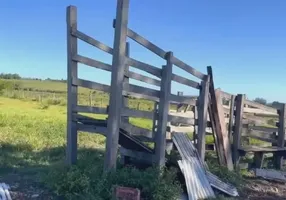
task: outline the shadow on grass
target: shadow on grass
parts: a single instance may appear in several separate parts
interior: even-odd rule
[[[3,143],[1,144],[0,167],[0,173],[1,181],[13,186],[17,183],[17,190],[28,194],[31,187],[38,191],[41,190],[43,194],[49,193],[50,198],[44,198],[40,195],[38,199],[87,199],[107,200],[111,199],[113,187],[116,185],[138,188],[141,190],[141,195],[146,199],[175,199],[180,195],[181,187],[176,178],[176,171],[169,170],[165,170],[163,176],[159,176],[160,171],[154,168],[150,168],[143,170],[136,169],[132,167],[123,167],[119,165],[117,172],[103,173],[104,150],[100,149],[82,148],[78,148],[78,160],[77,164],[71,167],[67,167],[64,162],[65,154],[65,146],[59,147],[41,150],[42,151],[34,151],[31,146],[22,144],[20,145],[14,145]],[[32,190],[31,194],[35,193]],[[23,199],[30,199],[28,198],[20,198]]]

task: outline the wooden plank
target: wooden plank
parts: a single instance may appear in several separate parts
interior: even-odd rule
[[[103,91],[109,93],[110,91],[110,86],[103,84],[90,81],[82,79],[77,78],[73,78],[72,80],[72,84],[76,86],[78,86],[90,89],[98,90]]]
[[[284,104],[281,107],[280,111],[279,109],[279,120],[278,135],[277,146],[283,148],[285,145],[285,135],[286,121],[285,123],[286,117],[286,104]],[[281,169],[283,164],[283,161],[284,157],[280,155],[274,155],[275,159],[275,164],[277,169]],[[286,156],[285,157],[286,159]]]
[[[222,165],[227,165],[227,158],[225,153],[224,144],[224,140],[222,131],[221,126],[220,120],[226,120],[224,119],[220,119],[219,116],[219,111],[216,97],[215,92],[215,88],[214,83],[212,70],[211,66],[208,66],[207,68],[208,74],[210,77],[210,97],[211,105],[209,109],[209,114],[211,119],[213,130],[215,141],[219,162]]]
[[[72,120],[73,116],[73,109],[77,104],[77,99],[78,87],[72,84],[73,79],[77,78],[78,74],[78,69],[77,62],[73,61],[72,57],[77,54],[78,48],[77,42],[77,38],[71,35],[72,28],[77,29],[77,8],[74,6],[68,6],[66,12],[67,34],[67,89],[68,93],[67,104],[67,138],[66,161],[68,165],[75,164],[77,160],[77,136],[76,123]]]
[[[194,125],[193,138],[194,144],[196,148],[197,146],[197,141],[198,127],[197,125]],[[198,120],[198,107],[197,106],[193,106],[192,111],[193,109],[194,115],[194,119],[197,120]]]
[[[274,128],[261,126],[248,126],[248,129],[253,130],[265,132],[272,132],[270,133],[274,132],[277,132],[278,130],[278,128]]]
[[[133,79],[146,83],[153,85],[158,86],[160,87],[161,83],[161,81],[153,78],[151,78],[147,76],[142,75],[135,72],[128,71],[127,73],[126,71],[126,76],[132,79]]]
[[[239,149],[241,145],[241,140],[242,124],[242,120],[244,105],[245,96],[241,94],[240,94],[238,95],[237,95],[235,121],[235,127],[233,139],[233,158],[235,167],[236,169],[239,165]]]
[[[126,63],[124,72],[125,74],[124,78],[123,83],[127,83],[128,85],[129,81],[129,77],[125,75],[130,71],[129,70],[129,65],[127,64]],[[127,96],[122,95],[123,100],[122,101],[123,105],[121,106],[124,108],[128,108],[129,106],[129,98],[127,98]],[[130,53],[130,45],[127,41],[126,46],[126,51],[125,53],[127,58],[129,57]],[[121,119],[121,121],[125,123],[129,123],[129,117],[127,116],[122,116]]]
[[[75,55],[73,58],[74,61],[79,62],[86,65],[100,69],[110,72],[111,70],[111,65],[95,60],[84,56],[79,55]]]
[[[286,148],[275,147],[271,146],[269,147],[265,147],[249,146],[242,146],[244,147],[240,147],[239,150],[249,152],[274,152],[283,151],[283,152],[285,151],[286,153]]]
[[[257,137],[272,139],[275,139],[275,135],[274,137],[272,133],[269,133],[256,131],[249,129],[248,129],[246,133],[244,132],[242,132],[242,136]]]
[[[73,28],[72,31],[72,35],[89,44],[100,49],[101,50],[106,52],[110,54],[113,54],[113,49],[110,47],[95,39],[91,37],[80,31],[79,31],[75,28]]]
[[[162,49],[146,39],[141,36],[132,30],[130,29],[128,29],[127,33],[128,37],[135,41],[136,42],[143,46],[157,55],[162,58],[165,59],[166,52]]]
[[[219,120],[220,122],[221,130],[223,138],[224,153],[225,153],[227,167],[229,170],[233,170],[233,164],[232,155],[231,144],[230,142],[228,133],[226,129],[226,124],[224,118],[224,114],[222,102],[221,92],[220,90],[216,90],[215,93],[217,105],[218,111],[218,116],[220,120]]]
[[[277,109],[267,106],[248,100],[245,100],[245,104],[252,107],[261,109],[262,110],[276,114],[277,114]]]
[[[148,88],[135,85],[126,83],[123,84],[123,89],[128,92],[137,93],[143,95],[159,98],[160,94],[160,91]]]
[[[261,177],[266,179],[271,180],[282,182],[285,182],[286,184],[286,172],[274,170],[272,169],[255,169],[255,176],[257,177]]]
[[[234,111],[235,99],[235,95],[231,95],[230,104],[229,117],[228,132],[229,137],[232,142],[233,130],[232,132],[233,128],[232,128],[234,124]],[[220,93],[223,94],[223,92]]]
[[[172,80],[178,83],[192,87],[198,89],[200,89],[200,84],[196,82],[183,77],[175,74],[172,74]]]
[[[171,94],[170,95],[170,102],[175,103],[173,102],[184,104],[195,106],[197,105],[197,97],[191,97],[183,96],[179,96]]]
[[[142,94],[135,92],[127,91],[123,91],[123,95],[126,96],[135,98],[140,99],[148,100],[152,101],[159,102],[159,97],[151,96],[148,94]]]
[[[154,112],[147,111],[137,110],[128,108],[124,108],[123,107],[121,116],[125,116],[134,117],[142,118],[153,119],[154,115]]]
[[[168,121],[173,122],[170,124],[175,124],[179,123],[189,125],[195,125],[195,119],[191,118],[183,117],[172,115],[168,115]]]
[[[264,157],[264,153],[262,152],[255,152],[254,154],[254,158],[255,168],[262,168],[263,166]]]
[[[170,107],[169,103],[170,101],[171,86],[172,66],[171,60],[173,56],[173,52],[168,52],[166,55],[166,59],[167,63],[163,68],[161,83],[160,100],[158,106],[158,120],[157,131],[155,137],[155,161],[156,165],[160,167],[165,165],[165,158],[166,136],[168,119],[168,115]]]
[[[86,113],[103,114],[107,114],[107,108],[103,107],[95,107],[89,106],[78,105],[75,107],[75,111],[77,112]]]
[[[209,92],[210,78],[208,75],[207,78],[201,82],[201,86],[200,95],[198,103],[198,126],[197,143],[197,147],[200,158],[204,161],[205,157],[205,132],[207,125],[207,117],[209,101]]]
[[[159,78],[161,78],[162,74],[162,70],[158,68],[153,66],[137,60],[131,58],[127,58],[126,61],[128,65],[140,70],[147,72]]]
[[[204,74],[198,71],[192,67],[188,65],[182,61],[175,57],[173,57],[171,61],[173,64],[185,71],[202,80],[204,80],[205,79],[207,75]]]
[[[129,123],[121,123],[120,128],[121,128],[128,132],[133,136],[144,136],[150,138],[154,138],[154,136],[152,132],[152,131],[149,130],[144,128],[138,127]]]
[[[107,128],[105,127],[96,126],[92,125],[81,124],[77,124],[77,130],[83,132],[95,133],[100,134],[106,136],[107,132]]]
[[[105,159],[104,170],[108,171],[112,170],[116,168],[117,154],[118,143],[119,137],[119,129],[121,118],[122,96],[125,65],[126,55],[125,57],[126,51],[127,27],[128,21],[128,14],[129,0],[117,0],[116,21],[114,38],[113,55],[112,63],[111,84],[111,90],[109,102],[109,108],[107,128],[108,130],[106,141],[106,146]]]

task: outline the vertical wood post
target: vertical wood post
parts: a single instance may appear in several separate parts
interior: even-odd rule
[[[234,118],[234,111],[235,99],[235,95],[231,95],[230,104],[229,120],[228,130],[228,134],[230,139],[230,141],[232,141],[233,133],[232,135],[233,130]]]
[[[116,169],[117,156],[119,135],[119,129],[121,117],[122,98],[123,84],[125,66],[126,42],[127,33],[128,15],[129,0],[118,0],[117,3],[116,18],[114,39],[113,52],[112,66],[111,79],[111,89],[109,103],[107,130],[106,146],[104,170],[108,171]]]
[[[153,107],[154,112],[153,119],[152,132],[153,136],[155,136],[157,131],[158,119],[158,104],[159,106],[158,102],[155,102],[154,105],[154,109]]]
[[[286,104],[282,104],[281,108],[278,112],[279,114],[279,118],[278,135],[277,146],[281,148],[284,148],[285,142],[285,135],[286,121],[285,123],[286,117]],[[276,167],[277,169],[281,169],[283,164],[283,156],[279,154],[280,155],[275,155],[275,161]]]
[[[205,141],[207,122],[207,117],[209,101],[209,91],[210,77],[208,74],[205,79],[201,82],[201,86],[198,104],[198,126],[197,143],[197,147],[199,155],[204,162],[205,156]]]
[[[77,98],[78,89],[76,85],[72,85],[72,79],[77,78],[78,74],[78,69],[77,62],[73,61],[72,57],[77,54],[77,38],[71,35],[72,28],[77,29],[77,8],[74,6],[68,6],[67,9],[66,24],[67,22],[67,80],[67,88],[68,92],[67,99],[67,138],[66,161],[69,166],[70,165],[76,163],[77,157],[77,131],[76,122],[72,121],[73,109],[77,104],[78,99]]]
[[[123,96],[123,107],[127,108],[129,107],[129,103],[128,96]],[[130,53],[130,45],[127,41],[126,46],[126,57],[129,57]],[[129,117],[127,116],[122,116],[122,118],[121,119],[123,123],[129,123]],[[124,85],[124,83],[129,84],[129,77],[125,75],[124,78],[123,83]],[[127,73],[129,72],[129,67],[126,63],[124,72]]]
[[[233,138],[233,159],[235,168],[237,169],[239,165],[239,157],[240,157],[239,153],[239,149],[241,145],[241,140],[242,124],[244,105],[245,96],[242,94],[238,94],[237,97],[236,104],[235,123],[235,128]]]
[[[157,131],[155,137],[155,161],[156,165],[161,167],[165,165],[165,157],[166,139],[166,135],[168,119],[169,110],[170,104],[169,106],[169,101],[171,90],[172,65],[172,64],[171,60],[173,56],[173,52],[168,52],[166,55],[165,59],[167,60],[167,65],[163,66],[162,73],[161,85],[158,112],[158,120]]]
[[[194,127],[193,139],[195,147],[197,148],[197,139],[198,129],[198,125],[195,124]],[[194,117],[195,121],[198,121],[198,110],[196,105],[194,106],[193,106],[192,110],[194,114]]]

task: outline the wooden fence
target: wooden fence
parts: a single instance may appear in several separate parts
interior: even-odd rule
[[[180,60],[170,51],[166,51],[146,39],[128,27],[128,14],[129,0],[119,0],[117,5],[116,18],[113,23],[115,32],[113,48],[108,46],[85,34],[77,29],[77,9],[73,6],[67,7],[67,25],[68,77],[68,111],[67,140],[67,161],[70,165],[76,162],[77,154],[77,131],[84,131],[95,132],[106,135],[105,171],[115,168],[117,155],[119,136],[119,129],[122,128],[127,131],[132,135],[140,136],[155,144],[154,155],[152,159],[157,166],[161,166],[165,164],[165,152],[167,127],[168,123],[175,124],[180,123],[192,125],[197,125],[198,145],[200,147],[204,146],[204,137],[207,124],[207,111],[208,107],[210,78],[209,76],[198,71],[189,65]],[[107,108],[77,105],[77,94],[79,86],[82,87],[106,92],[110,94],[109,104]],[[164,66],[158,67],[134,59],[129,56],[129,53],[132,49],[127,42],[127,38],[129,38],[146,48],[161,58],[166,61]],[[111,72],[111,81],[110,85],[101,84],[96,82],[78,78],[77,69],[77,62],[103,70]],[[78,54],[77,47],[77,38],[95,47],[112,55],[112,65],[90,58]],[[197,121],[188,117],[179,116],[169,113],[170,102],[177,104],[182,103],[199,107]],[[91,113],[108,114],[107,127],[97,126],[90,126],[79,124],[78,120],[80,116],[80,113]],[[199,90],[199,101],[189,97],[175,95],[171,93],[171,82],[176,82]],[[152,111],[144,111],[128,108],[128,96],[147,99],[153,101],[156,108]],[[137,127],[129,123],[128,117],[134,117],[145,118],[153,120],[153,127],[152,131]],[[129,79],[132,79],[153,85],[158,86],[160,90],[157,90],[129,83]],[[128,70],[132,67],[140,70],[157,77],[154,78]],[[174,66],[178,67],[186,72],[184,77],[176,74],[172,71]],[[197,82],[188,77],[191,75],[196,77],[202,81]],[[203,152],[202,148],[198,148],[201,154]]]

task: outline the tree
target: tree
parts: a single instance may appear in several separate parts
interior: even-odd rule
[[[255,102],[265,105],[267,104],[267,100],[263,98],[258,97],[254,99],[254,103]]]

